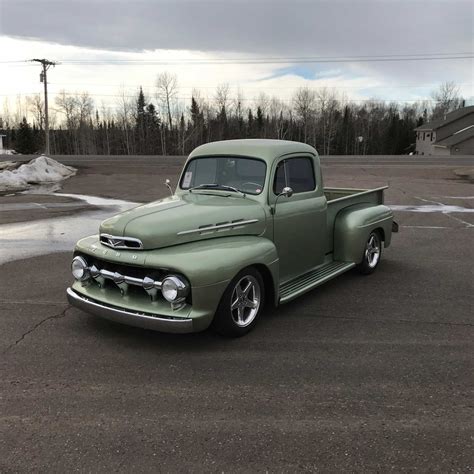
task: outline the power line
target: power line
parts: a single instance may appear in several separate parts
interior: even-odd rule
[[[436,56],[430,57],[368,58],[312,59],[296,59],[290,58],[286,59],[260,60],[262,59],[250,60],[220,61],[214,60],[177,61],[171,60],[164,61],[162,60],[110,60],[94,61],[82,60],[71,61],[65,60],[63,64],[76,65],[103,66],[135,65],[140,66],[166,66],[225,65],[278,64],[307,64],[330,63],[344,63],[367,62],[390,62],[413,61],[450,60],[473,59],[474,55],[465,55],[463,56]]]
[[[129,84],[93,83],[89,82],[85,83],[57,82],[49,82],[49,85],[60,86],[80,86],[85,87],[89,86],[96,87],[125,87],[138,90],[139,87],[148,88],[156,88],[156,84],[147,84],[139,83],[138,85],[134,84]],[[434,83],[422,84],[404,84],[377,86],[368,85],[354,86],[322,86],[330,89],[392,89],[405,87],[414,88],[418,88],[433,87]],[[189,89],[211,89],[215,90],[217,85],[188,85],[179,83],[180,88]],[[250,86],[243,84],[236,83],[234,84],[226,82],[231,87],[237,88],[241,87],[246,90],[256,90],[261,91],[263,87]],[[293,90],[299,86],[265,86],[264,90]],[[465,83],[456,83],[457,86],[467,86],[474,85],[474,82],[469,82]],[[328,80],[325,78],[318,78],[316,77],[310,80]],[[281,77],[278,75],[277,79]]]
[[[62,64],[69,65],[184,65],[192,65],[253,64],[308,63],[333,63],[356,62],[379,62],[402,61],[448,60],[469,59],[474,58],[474,52],[461,52],[457,53],[430,53],[408,54],[376,55],[340,56],[304,56],[270,57],[224,58],[202,59],[191,58],[171,59],[166,60],[160,59],[147,59],[143,58],[135,59],[128,58],[90,59],[86,58],[72,59],[65,58],[61,60]],[[1,64],[18,64],[23,61],[12,60],[7,61],[0,61]]]

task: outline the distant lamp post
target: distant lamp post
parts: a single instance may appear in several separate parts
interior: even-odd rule
[[[357,150],[357,154],[360,154],[360,147],[364,140],[364,137],[362,136],[357,136],[356,139]]]

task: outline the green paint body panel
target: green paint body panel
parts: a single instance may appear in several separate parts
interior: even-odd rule
[[[236,193],[211,190],[192,192],[178,188],[173,196],[132,209],[105,220],[100,227],[100,233],[140,239],[143,245],[140,249],[115,250],[102,244],[98,235],[79,240],[75,251],[86,259],[138,269],[145,273],[159,270],[165,274],[179,274],[186,278],[191,288],[190,299],[178,309],[173,309],[162,297],[152,302],[146,293],[122,294],[109,285],[101,289],[93,282],[75,282],[72,287],[75,292],[98,303],[141,313],[172,318],[191,318],[193,331],[202,330],[209,326],[223,293],[234,276],[241,270],[250,266],[256,266],[264,276],[267,294],[272,294],[274,304],[286,302],[348,270],[361,261],[364,247],[370,232],[378,229],[386,247],[390,245],[393,216],[391,210],[383,204],[383,188],[371,190],[324,188],[319,159],[315,149],[302,143],[273,140],[233,140],[202,145],[190,154],[188,161],[200,157],[250,157],[262,160],[266,163],[265,183],[261,194],[243,196]],[[313,164],[316,186],[314,190],[277,198],[273,190],[273,182],[278,163],[295,157],[308,157]]]

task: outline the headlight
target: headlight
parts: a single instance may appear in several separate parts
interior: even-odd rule
[[[86,280],[89,276],[89,272],[88,265],[84,258],[80,257],[81,256],[77,256],[73,258],[71,265],[71,270],[73,275],[76,280],[82,281]]]
[[[171,303],[175,303],[183,301],[186,297],[189,291],[189,285],[184,281],[180,278],[176,276],[167,276],[162,282],[161,289],[163,296],[167,301]]]

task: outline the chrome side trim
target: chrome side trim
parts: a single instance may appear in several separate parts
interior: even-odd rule
[[[118,249],[137,250],[143,249],[143,244],[140,239],[131,237],[115,236],[108,234],[99,234],[99,240],[102,244],[114,249]],[[125,242],[133,242],[137,244],[137,246],[127,246]]]
[[[175,318],[158,315],[145,314],[128,310],[111,307],[83,296],[72,289],[68,287],[67,292],[67,297],[70,304],[80,309],[89,313],[118,323],[125,324],[146,329],[172,333],[188,333],[193,332],[193,322],[191,318]]]
[[[252,219],[246,220],[236,221],[224,224],[214,225],[183,231],[177,233],[177,235],[184,235],[194,233],[199,233],[206,232],[223,229],[230,228],[240,227],[240,226],[254,223],[258,222],[258,219]]]

